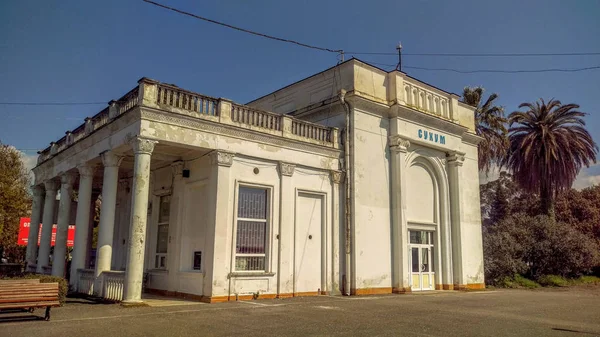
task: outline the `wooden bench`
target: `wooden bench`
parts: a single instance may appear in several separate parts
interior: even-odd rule
[[[25,284],[39,284],[41,280],[37,279],[9,279],[7,280],[0,280],[0,287],[2,287],[4,285]]]
[[[0,310],[7,309],[25,309],[33,312],[33,308],[46,307],[44,318],[47,322],[50,318],[50,308],[56,306],[60,306],[58,290],[59,290],[59,283],[39,283],[39,280],[3,280],[0,284]]]

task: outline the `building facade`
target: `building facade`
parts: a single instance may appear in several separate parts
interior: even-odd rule
[[[459,102],[459,97],[426,84],[397,71],[387,72],[354,59],[243,105],[221,98],[212,98],[149,79],[141,79],[138,86],[43,151],[34,170],[35,180],[31,223],[43,222],[41,246],[28,245],[27,258],[30,270],[69,276],[73,290],[129,303],[141,302],[142,290],[212,302],[251,298],[267,298],[330,294],[353,295],[484,287],[477,157],[478,138],[475,134],[473,109]],[[77,227],[70,271],[62,263],[66,254],[66,227],[73,221]],[[54,202],[59,202],[57,234],[52,266],[48,260],[51,234],[45,230],[54,220]],[[101,198],[95,260],[90,262],[94,212],[99,193]],[[37,235],[31,226],[30,241]],[[77,209],[73,220],[71,205]],[[60,202],[55,195],[60,188]]]

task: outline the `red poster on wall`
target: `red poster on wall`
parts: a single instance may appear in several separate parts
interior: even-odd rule
[[[18,245],[27,245],[30,228],[30,218],[20,218],[20,226],[18,236]],[[75,229],[75,225],[69,225],[68,229],[67,240],[67,246],[72,247],[74,243]],[[52,228],[51,246],[54,246],[55,244],[57,226],[55,223]],[[42,228],[42,224],[39,224],[38,239],[38,247],[41,239]]]

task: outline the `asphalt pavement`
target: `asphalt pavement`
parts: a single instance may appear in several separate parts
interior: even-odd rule
[[[600,286],[562,289],[524,290],[492,290],[477,292],[464,292],[448,291],[425,294],[393,295],[355,297],[332,297],[326,296],[270,300],[243,301],[214,304],[168,301],[152,298],[153,307],[124,308],[117,304],[96,304],[84,300],[70,299],[64,307],[53,309],[51,322],[39,320],[35,315],[44,315],[40,308],[33,315],[28,313],[0,314],[0,336],[24,336],[31,337],[62,336],[233,336],[479,336],[600,336]]]

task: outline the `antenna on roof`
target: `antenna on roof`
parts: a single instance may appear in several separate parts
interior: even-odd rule
[[[344,58],[345,54],[343,50],[340,50],[338,56],[340,60],[338,63],[338,64],[344,62]]]
[[[401,54],[402,46],[400,41],[396,47],[397,52],[398,50],[398,63],[396,67],[396,70],[401,71],[402,63],[402,59]]]

